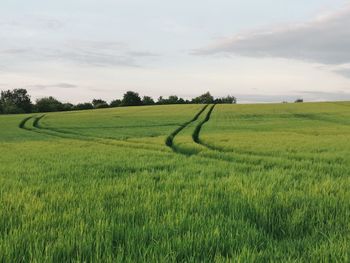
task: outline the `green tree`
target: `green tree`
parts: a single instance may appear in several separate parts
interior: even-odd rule
[[[145,105],[153,105],[155,104],[154,100],[150,97],[148,96],[144,96],[142,100],[142,104]]]
[[[228,96],[216,99],[215,102],[215,103],[220,104],[236,104],[237,102],[237,101],[236,97],[232,96],[229,96],[228,94]]]
[[[165,104],[165,98],[164,100],[163,96],[160,96],[157,101],[157,104]]]
[[[191,101],[194,103],[205,104],[214,103],[214,99],[212,95],[208,92],[207,92],[203,94],[198,97],[195,98]]]
[[[95,109],[96,108],[108,108],[109,106],[107,102],[101,99],[94,99],[92,102],[92,103]]]
[[[111,100],[110,107],[120,107],[122,105],[122,101],[120,99],[116,99],[112,101]]]
[[[75,110],[85,110],[92,109],[94,108],[92,104],[93,103],[86,102],[88,103],[80,103],[75,106],[74,107]]]
[[[131,91],[129,91],[125,93],[123,97],[122,104],[124,106],[137,106],[142,105],[142,102],[140,97],[138,93]]]
[[[62,109],[64,111],[70,111],[74,109],[74,105],[70,103],[64,103]]]
[[[30,97],[26,89],[15,89],[13,90],[2,91],[1,94],[0,98],[1,112],[6,114],[21,113],[30,113],[32,110],[33,105],[32,104]]]
[[[64,106],[61,102],[54,98],[55,97],[49,96],[51,97],[47,97],[39,99],[36,101],[36,105],[35,105],[38,112],[49,112],[62,111],[64,110]]]
[[[178,96],[174,95],[170,95],[172,96],[169,96],[167,100],[167,104],[177,104],[179,100]]]

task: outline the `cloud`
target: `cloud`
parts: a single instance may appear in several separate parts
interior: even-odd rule
[[[295,91],[288,95],[276,95],[254,94],[255,95],[249,94],[236,94],[239,103],[245,103],[258,102],[263,103],[272,102],[276,102],[276,103],[285,101],[290,102],[294,102],[297,98],[302,98],[306,101],[339,101],[350,100],[350,93],[342,91],[331,92],[313,91]]]
[[[301,91],[300,93],[299,91],[300,97],[303,97],[315,101],[340,101],[349,100],[350,98],[350,93],[345,91],[331,92],[311,91]]]
[[[339,70],[336,70],[335,72],[347,78],[350,78],[350,69],[343,69]]]
[[[280,27],[272,28],[268,30],[260,30],[235,36],[222,42],[216,43],[212,46],[193,51],[195,55],[207,55],[221,53],[230,53],[244,56],[257,57],[274,57],[303,60],[327,64],[342,64],[350,62],[350,6],[348,6],[341,11],[328,15],[318,17],[310,22]]]
[[[17,55],[17,60],[21,63],[26,62],[41,62],[50,61],[67,63],[71,63],[88,66],[101,67],[112,67],[116,66],[131,67],[140,67],[144,59],[150,59],[160,56],[157,54],[145,51],[138,51],[130,50],[128,46],[122,42],[104,41],[91,41],[73,40],[71,41],[65,41],[62,43],[57,43],[53,45],[49,44],[45,45],[36,43],[19,43],[13,44],[4,42],[0,43],[0,56],[7,56],[9,60],[14,61]]]
[[[78,64],[79,65],[97,67],[140,67],[145,62],[154,59],[160,55],[145,50],[134,50],[127,44],[114,39],[107,39],[91,38],[91,36],[78,34],[72,35],[68,26],[69,20],[64,21],[58,20],[54,17],[39,15],[23,15],[21,16],[8,16],[0,17],[0,68],[12,66],[16,68],[30,65],[36,62],[46,62]],[[91,40],[84,39],[87,38]]]
[[[350,63],[346,63],[348,64],[337,65],[332,68],[332,71],[343,76],[347,78],[350,78]]]
[[[26,87],[29,88],[38,90],[42,90],[50,88],[61,89],[69,89],[78,88],[78,86],[73,84],[67,83],[58,83],[56,84],[49,84],[43,85],[45,84],[30,85]]]
[[[24,16],[10,17],[6,16],[2,16],[0,19],[0,26],[4,31],[4,28],[13,29],[17,30],[23,28],[27,30],[56,30],[60,29],[64,27],[64,23],[60,20],[51,17],[43,16],[35,15],[37,16],[30,15],[26,15]]]
[[[127,53],[129,56],[138,57],[157,57],[160,55],[155,53],[143,51],[132,51]]]

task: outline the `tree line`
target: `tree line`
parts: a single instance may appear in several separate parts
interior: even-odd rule
[[[67,111],[94,109],[120,107],[127,106],[157,105],[176,104],[207,104],[211,103],[222,104],[234,104],[238,102],[235,96],[228,96],[219,98],[215,98],[208,92],[190,100],[186,100],[175,95],[172,95],[167,98],[159,97],[156,102],[151,96],[145,96],[141,97],[137,92],[131,91],[127,91],[124,95],[122,99],[118,99],[112,100],[109,104],[107,101],[100,99],[93,99],[92,102],[80,103],[75,105],[70,103],[63,103],[51,96],[38,99],[33,103],[29,94],[26,89],[15,89],[13,90],[1,91],[0,102],[0,114],[10,114],[25,113],[44,112]]]

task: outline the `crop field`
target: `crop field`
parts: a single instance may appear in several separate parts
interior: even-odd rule
[[[56,113],[0,116],[0,262],[245,262],[350,262],[350,102],[329,103],[266,104],[262,105],[178,105],[131,107]]]

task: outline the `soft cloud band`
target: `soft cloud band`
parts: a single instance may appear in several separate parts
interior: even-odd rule
[[[220,53],[232,53],[244,56],[259,57],[273,57],[297,59],[311,61],[326,64],[342,64],[350,62],[350,6],[341,11],[327,16],[320,17],[310,22],[301,24],[282,27],[264,31],[263,30],[240,35],[234,37],[223,42],[217,43],[207,48],[200,49],[195,51],[196,54],[204,55]]]

